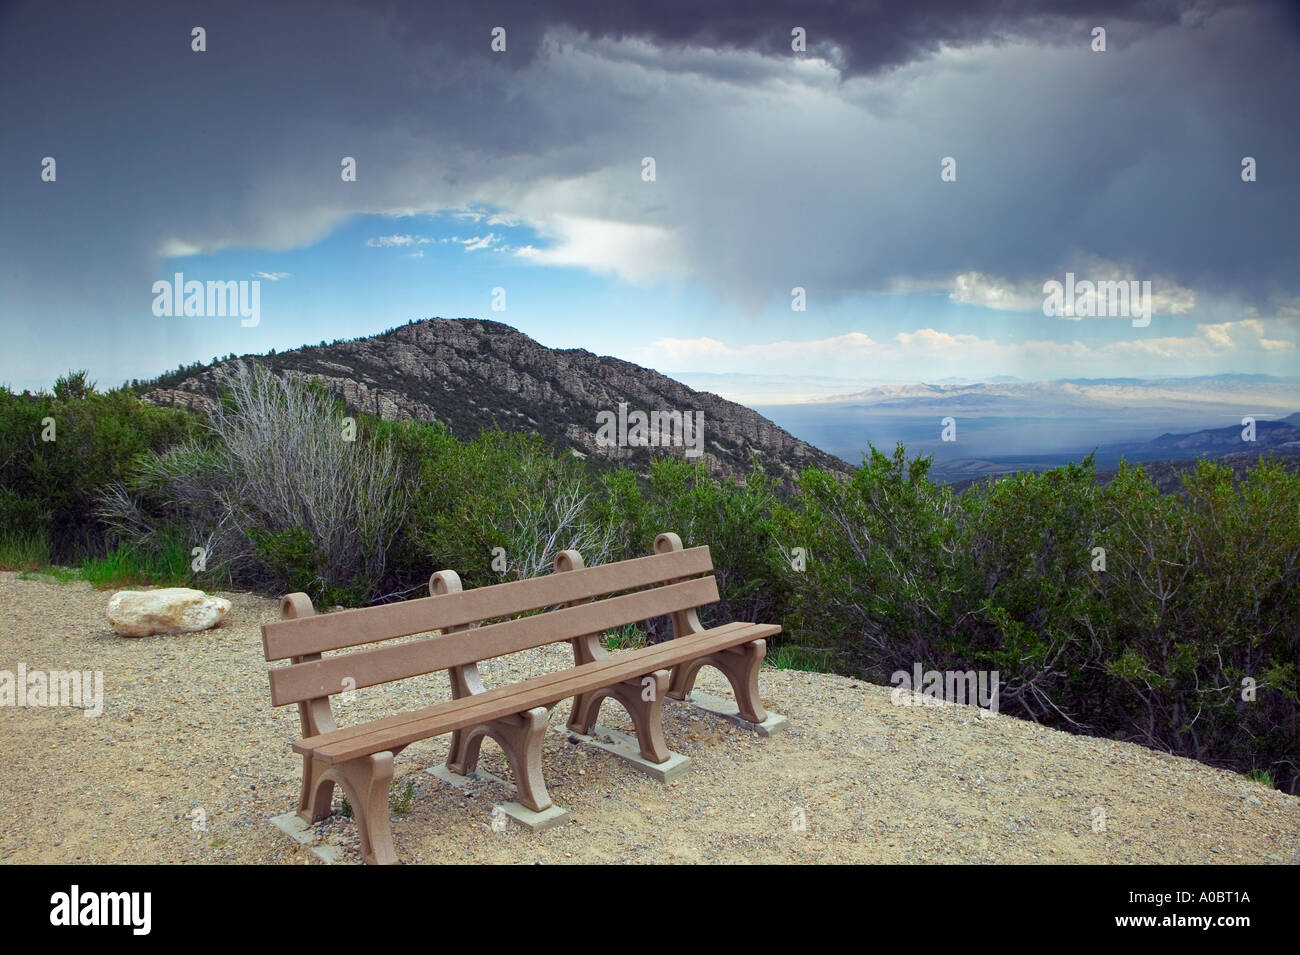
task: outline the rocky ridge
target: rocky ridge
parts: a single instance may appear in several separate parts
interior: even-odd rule
[[[685,448],[607,447],[597,445],[598,412],[618,414],[620,402],[629,410],[697,412],[703,415],[703,459],[713,474],[743,476],[754,459],[769,473],[788,478],[810,465],[847,473],[848,465],[800,440],[751,409],[706,392],[696,391],[655,371],[616,358],[599,356],[583,349],[551,349],[503,323],[482,320],[433,318],[411,323],[370,337],[218,362],[170,386],[154,388],[143,395],[146,401],[210,412],[224,382],[244,362],[257,361],[279,375],[315,381],[343,400],[349,409],[388,419],[442,420],[463,440],[495,426],[508,431],[535,431],[574,454],[644,469],[652,454],[684,454]]]

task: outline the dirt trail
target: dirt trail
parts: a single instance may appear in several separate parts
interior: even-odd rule
[[[543,759],[550,792],[575,821],[540,834],[491,828],[492,806],[511,797],[511,788],[488,784],[468,798],[423,771],[445,758],[447,738],[416,744],[397,757],[396,793],[414,783],[410,810],[392,817],[397,852],[404,862],[883,862],[1290,863],[1300,861],[1300,801],[1227,772],[1125,743],[1079,737],[973,709],[895,706],[889,688],[831,675],[765,670],[759,683],[766,705],[791,719],[788,732],[763,740],[671,700],[664,706],[668,744],[693,759],[691,772],[663,787],[602,752],[572,744],[563,732],[548,735]],[[54,584],[0,572],[0,670],[102,670],[105,708],[96,718],[70,708],[0,708],[0,860],[7,862],[318,863],[317,857],[268,823],[296,804],[300,760],[290,750],[296,711],[271,708],[258,626],[277,617],[276,601],[232,593],[233,610],[222,628],[204,634],[120,639],[103,617],[109,596],[84,583]],[[447,698],[445,679],[433,676],[395,688],[366,689],[338,712],[342,724]],[[565,665],[568,648],[549,648],[483,666],[487,685]],[[355,826],[338,818],[319,827],[319,843],[340,846],[345,861],[359,858]],[[500,750],[485,744],[482,768],[509,779]],[[601,721],[614,728],[629,728],[617,705],[607,702]],[[726,683],[706,669],[700,688],[725,694]],[[567,707],[553,710],[552,723],[562,727]],[[195,829],[194,809],[202,809],[206,829]],[[796,810],[803,810],[804,831],[793,825]]]

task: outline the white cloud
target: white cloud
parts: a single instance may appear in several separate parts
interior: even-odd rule
[[[972,271],[959,274],[950,281],[949,301],[1000,310],[1018,312],[1038,312],[1043,308],[1045,297],[1043,286],[1048,280],[1065,284],[1066,272],[1074,273],[1074,282],[1150,281],[1152,315],[1176,315],[1188,312],[1196,306],[1196,294],[1170,278],[1143,274],[1131,267],[1090,255],[1077,255],[1057,274],[1018,282],[1005,278]],[[903,280],[894,284],[901,290],[921,290],[908,287]],[[1061,316],[1068,320],[1083,321],[1082,316]]]
[[[770,364],[775,367],[786,361],[811,364],[836,358],[866,358],[877,345],[869,336],[856,332],[821,340],[788,341],[730,346],[715,338],[707,337],[692,339],[667,338],[656,340],[638,353],[640,360],[659,368],[673,368],[702,367],[702,363],[719,362],[727,368],[744,369],[754,364]]]
[[[173,258],[190,256],[202,253],[204,249],[202,246],[174,238],[168,238],[162,242],[158,250],[158,255],[164,258]]]
[[[292,277],[292,273],[282,272],[271,272],[260,271],[252,273],[255,278],[264,279],[271,281],[278,281],[285,278]]]
[[[367,239],[365,245],[369,247],[387,248],[392,247],[405,247],[413,245],[430,243],[432,240],[426,237],[415,236],[408,234],[396,234],[388,236],[384,236]]]
[[[641,284],[664,278],[683,277],[691,272],[672,231],[659,226],[572,216],[560,215],[553,218],[549,225],[554,244],[527,254],[528,260],[541,265],[577,266],[599,272],[612,273],[627,282]]]
[[[1034,378],[1211,373],[1212,363],[1229,353],[1246,361],[1273,359],[1298,347],[1295,341],[1268,336],[1269,324],[1255,318],[1195,326],[1195,334],[1136,339],[1097,345],[1078,341],[1002,341],[967,333],[955,333],[928,327],[896,334],[882,342],[857,332],[822,339],[730,345],[714,337],[660,339],[627,355],[628,359],[662,370],[728,373],[874,377],[923,381],[949,376],[973,377],[1004,374]],[[1207,363],[1194,370],[1188,364],[1197,362]]]
[[[1010,281],[978,272],[966,272],[954,277],[948,299],[954,302],[1010,311],[1031,311],[1042,308],[1043,296],[1040,285],[1037,291],[1028,285],[1018,286]]]
[[[499,241],[501,237],[492,232],[487,235],[456,240],[462,243],[466,252],[484,249]]]

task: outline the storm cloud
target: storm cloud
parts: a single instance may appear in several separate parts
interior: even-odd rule
[[[431,212],[484,203],[532,226],[544,240],[537,263],[587,268],[634,283],[697,279],[740,308],[755,308],[798,285],[823,298],[917,287],[979,296],[970,275],[996,288],[1029,289],[1086,261],[1149,279],[1201,301],[1270,318],[1292,318],[1297,241],[1300,59],[1295,9],[1285,4],[1067,3],[927,3],[902,4],[644,3],[557,4],[10,4],[0,15],[0,94],[6,130],[0,145],[0,305],[5,323],[84,334],[99,348],[114,348],[166,257],[238,247],[288,250],[320,240],[353,214]],[[43,156],[58,158],[57,193],[37,175]],[[359,181],[340,188],[340,157],[357,157]],[[192,26],[207,29],[207,52],[190,51]],[[1241,182],[1244,156],[1258,161],[1258,182]],[[792,28],[807,30],[807,53],[791,51]],[[495,26],[507,29],[507,53],[489,48]],[[956,159],[957,181],[940,181],[942,158]],[[1106,53],[1089,48],[1096,26],[1107,30]],[[656,182],[641,181],[644,156],[656,159]]]

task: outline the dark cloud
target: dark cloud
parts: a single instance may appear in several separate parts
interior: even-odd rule
[[[734,294],[767,297],[772,282],[818,286],[823,296],[880,289],[897,277],[929,278],[972,269],[1016,280],[1057,269],[1076,252],[1125,261],[1192,286],[1269,302],[1296,276],[1300,133],[1294,96],[1300,84],[1295,5],[1069,2],[729,3],[324,3],[94,3],[9,3],[0,15],[0,321],[25,322],[109,349],[137,346],[103,330],[125,326],[161,265],[157,250],[165,239],[277,249],[298,246],[327,234],[345,215],[490,202],[546,220],[562,213],[661,228],[705,281]],[[653,202],[630,197],[621,175],[651,149],[662,164]],[[944,45],[977,54],[989,42],[1031,40],[1007,53],[1018,74],[992,60],[933,56]],[[807,28],[811,55],[825,51],[840,71],[789,62],[792,25]],[[944,190],[936,180],[939,156],[960,156],[961,187]],[[355,188],[338,188],[338,161],[344,155],[360,156],[362,175]],[[1111,55],[1081,58],[1093,25],[1106,26]],[[1261,181],[1246,187],[1234,174],[1243,154],[1259,158]],[[44,155],[59,157],[57,191],[36,177]],[[193,25],[207,27],[209,52],[197,58],[188,47]],[[490,29],[507,27],[510,56],[490,53]],[[640,38],[643,46],[614,48],[619,38]]]
[[[489,0],[462,8],[415,2],[382,4],[396,37],[428,42],[435,36],[465,47],[471,54],[487,56],[478,40],[493,26],[506,26],[512,48],[523,55],[512,63],[517,66],[535,54],[544,31],[563,26],[593,37],[643,39],[658,45],[690,45],[790,55],[792,27],[806,29],[809,55],[829,54],[846,76],[865,75],[900,66],[937,52],[943,46],[958,48],[985,42],[1017,39],[1064,44],[1088,37],[1092,26],[1105,26],[1117,49],[1127,43],[1135,32],[1178,24],[1196,26],[1216,11],[1245,4],[1250,0],[1193,2],[1173,0],[874,0],[870,2],[735,0],[702,4],[697,0],[639,0],[535,3],[528,0]],[[375,4],[358,0],[359,5],[374,10]]]

